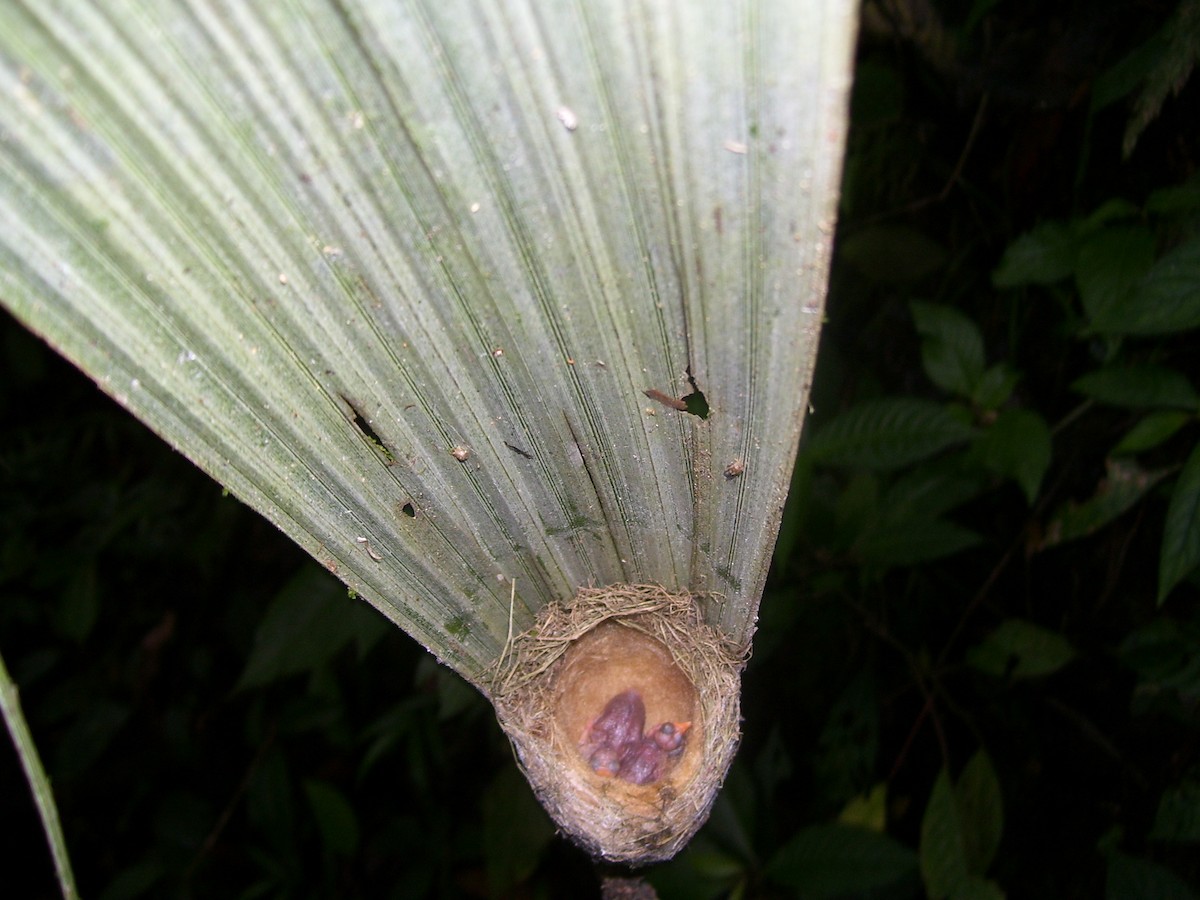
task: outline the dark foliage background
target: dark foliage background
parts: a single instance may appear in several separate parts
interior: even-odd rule
[[[1186,79],[1200,43],[1197,2],[942,2],[866,6],[833,287],[809,421],[745,688],[745,743],[710,822],[680,859],[644,873],[664,897],[1192,897],[1200,887],[1200,625],[1195,565],[1200,557],[1200,457],[1197,449],[1200,301],[1200,87]],[[558,837],[519,776],[486,704],[276,533],[154,438],[10,319],[3,320],[0,389],[0,643],[54,783],[80,885],[87,897],[584,897],[597,894],[599,872]],[[45,843],[12,747],[0,741],[1,894],[37,898],[57,894]]]

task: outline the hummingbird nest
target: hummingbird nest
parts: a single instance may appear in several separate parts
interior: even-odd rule
[[[706,820],[739,742],[739,687],[746,654],[705,623],[693,597],[652,585],[616,585],[581,589],[571,602],[544,607],[533,627],[515,638],[499,663],[489,691],[499,719],[537,796],[562,830],[596,858],[636,865],[669,859],[681,849]],[[588,759],[585,740],[613,697],[633,690],[644,703],[645,724],[670,723],[687,728],[683,745],[661,761],[664,775],[644,785],[614,777]]]

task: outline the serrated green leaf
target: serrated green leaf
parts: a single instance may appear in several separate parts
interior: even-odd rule
[[[968,317],[952,307],[915,301],[910,304],[916,327],[922,338],[921,351],[924,370],[932,382],[949,393],[969,398],[973,395],[984,372],[985,360],[983,338],[978,326]]]
[[[949,774],[944,768],[936,778],[921,822],[919,852],[921,874],[929,900],[943,900],[968,883],[969,876],[965,846],[960,819]]]
[[[986,479],[965,469],[954,459],[943,462],[939,460],[917,466],[901,474],[887,490],[882,503],[882,515],[892,522],[908,521],[920,517],[929,518],[950,511],[976,497],[987,487]]]
[[[1016,481],[1031,506],[1035,501],[1043,478],[1051,460],[1052,444],[1050,429],[1040,414],[1029,410],[1006,409],[995,420],[974,442],[971,451],[971,458],[993,473]]]
[[[837,825],[822,825],[804,828],[785,843],[767,864],[766,873],[773,882],[792,888],[805,897],[830,898],[865,892],[899,883],[916,875],[917,859],[914,853],[888,836],[867,829]]]
[[[971,437],[973,430],[965,411],[934,402],[911,398],[885,398],[860,403],[820,427],[806,449],[813,461],[828,465],[877,469],[899,468],[932,456]]]
[[[1173,333],[1200,327],[1200,235],[1194,235],[1159,259],[1137,285],[1126,304],[1114,311],[1114,317],[1124,318],[1124,322],[1114,322],[1106,330],[1114,333],[1144,336]]]
[[[1072,390],[1103,403],[1115,406],[1136,409],[1170,408],[1194,411],[1200,409],[1200,398],[1188,378],[1179,371],[1156,365],[1145,364],[1141,365],[1118,365],[1108,366],[1085,374],[1072,383]]]
[[[998,288],[1010,288],[1030,284],[1046,285],[1060,281],[1068,277],[1074,272],[1077,252],[1077,240],[1069,225],[1057,221],[1049,221],[1018,237],[1005,251],[1000,263],[992,277],[993,284]]]
[[[1043,677],[1052,674],[1068,664],[1075,658],[1076,652],[1069,641],[1057,633],[1031,622],[1019,619],[1008,619],[967,652],[966,659],[975,668],[990,675],[1019,679]]]
[[[988,754],[981,748],[967,763],[954,786],[954,794],[963,834],[964,850],[968,872],[974,876],[983,876],[991,866],[1001,841],[1004,823],[1003,802],[999,781]]]
[[[1157,118],[1165,101],[1172,95],[1178,95],[1193,71],[1200,56],[1200,35],[1197,28],[1197,13],[1194,3],[1179,3],[1159,33],[1166,39],[1160,53],[1153,57],[1153,65],[1146,74],[1141,90],[1134,103],[1127,121],[1122,147],[1123,154],[1127,158],[1131,155],[1141,134],[1149,124]]]
[[[306,779],[302,784],[309,807],[315,819],[325,847],[334,854],[344,857],[352,856],[359,845],[360,833],[357,817],[350,803],[339,789],[327,782],[315,779]]]
[[[1200,443],[1193,448],[1174,486],[1167,513],[1160,554],[1158,604],[1162,603],[1174,587],[1200,563]]]
[[[1132,507],[1165,476],[1166,472],[1148,472],[1128,458],[1106,460],[1106,476],[1099,483],[1093,496],[1081,503],[1069,502],[1058,509],[1047,523],[1038,549],[1044,549],[1089,535],[1108,524]]]
[[[1125,333],[1135,286],[1149,270],[1153,261],[1154,239],[1148,228],[1137,226],[1104,228],[1085,240],[1080,250],[1075,272],[1076,281],[1085,314],[1092,329],[1104,333]]]
[[[854,543],[853,551],[863,565],[873,568],[885,568],[911,566],[947,557],[979,544],[983,538],[975,532],[946,519],[922,517],[905,520],[896,520],[890,518],[873,525]]]
[[[1149,450],[1160,445],[1169,439],[1185,425],[1194,420],[1195,416],[1188,413],[1173,411],[1161,411],[1147,414],[1134,425],[1121,439],[1111,452],[1112,456],[1132,455]]]

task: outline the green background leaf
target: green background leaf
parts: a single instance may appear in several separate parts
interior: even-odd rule
[[[1186,376],[1176,370],[1154,365],[1143,364],[1132,366],[1110,366],[1087,373],[1071,384],[1073,390],[1106,404],[1137,409],[1172,408],[1194,411],[1200,406],[1200,397]]]
[[[915,854],[889,837],[866,829],[836,825],[807,827],[795,835],[779,850],[768,864],[767,871],[772,880],[812,897],[837,897],[895,884],[915,874],[917,866]]]
[[[842,413],[828,423],[822,423],[806,448],[811,460],[831,465],[877,469],[897,468],[928,458],[947,448],[968,440],[972,433],[971,425],[964,415],[939,403],[911,398],[893,398],[866,401]]]
[[[1084,309],[1092,328],[1101,332],[1125,333],[1135,285],[1151,266],[1154,252],[1154,238],[1147,228],[1133,226],[1105,228],[1087,238],[1080,249],[1075,272],[1076,282]]]
[[[1174,587],[1200,563],[1200,444],[1193,448],[1173,488],[1165,522],[1160,556],[1158,602],[1162,603]]]
[[[992,865],[1001,842],[1004,822],[1003,801],[999,782],[990,758],[981,748],[966,764],[954,786],[954,797],[962,827],[964,850],[968,872],[974,876],[983,876]]]
[[[980,644],[968,651],[967,660],[972,666],[991,675],[1018,679],[1043,677],[1054,673],[1072,661],[1077,654],[1071,643],[1057,633],[1028,621],[1010,618],[992,631]]]
[[[981,333],[975,323],[962,313],[950,307],[914,301],[910,305],[918,333],[922,336],[922,364],[931,381],[947,392],[964,397],[972,396],[983,374],[986,361]]]
[[[997,288],[1010,288],[1028,284],[1046,285],[1063,280],[1074,272],[1078,247],[1076,237],[1067,225],[1055,221],[1049,221],[1022,235],[1007,248],[998,267],[991,278]]]
[[[969,875],[961,822],[948,772],[943,769],[936,778],[922,819],[919,846],[920,868],[927,895],[932,900],[944,900],[966,885]]]
[[[1050,430],[1043,418],[1036,412],[1019,409],[1008,409],[1001,412],[972,445],[971,456],[983,467],[999,475],[1016,481],[1024,494],[1027,503],[1033,504],[1039,492],[1043,477],[1051,461],[1052,443]]]
[[[260,686],[285,677],[315,670],[352,642],[356,642],[361,654],[384,635],[388,624],[361,601],[351,598],[315,566],[309,566],[296,575],[273,600],[256,632],[250,654],[237,686],[239,690]]]
[[[1163,411],[1148,414],[1139,420],[1121,439],[1113,448],[1112,455],[1116,456],[1137,454],[1158,446],[1168,440],[1195,417],[1191,414],[1172,411]]]

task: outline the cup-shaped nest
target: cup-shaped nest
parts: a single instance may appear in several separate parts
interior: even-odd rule
[[[516,638],[500,665],[490,691],[499,718],[537,795],[562,830],[595,857],[637,865],[672,857],[705,821],[738,745],[740,675],[745,655],[704,622],[692,595],[672,593],[658,586],[620,585],[581,590],[569,604],[547,606],[531,629]],[[669,742],[662,737],[683,730],[683,739]]]

